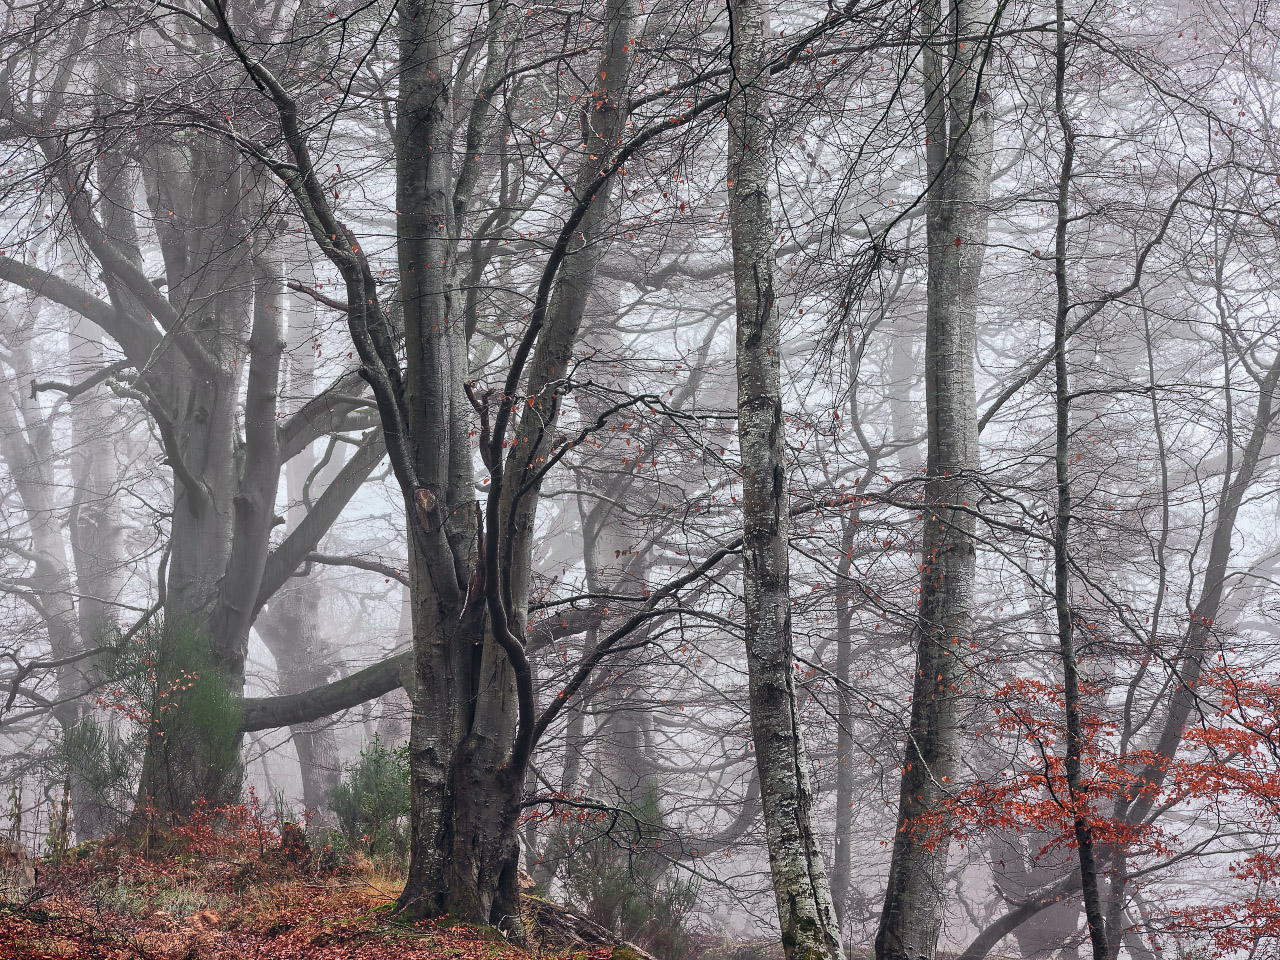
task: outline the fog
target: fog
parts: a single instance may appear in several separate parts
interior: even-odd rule
[[[391,872],[406,917],[453,916],[527,943],[529,892],[578,913],[657,957],[1130,958],[1274,955],[1280,930],[1280,681],[1277,634],[1280,131],[1279,11],[1268,4],[851,0],[846,4],[400,0],[122,5],[39,0],[5,7],[0,85],[0,779],[10,851],[54,864],[86,843],[142,844],[242,802]]]

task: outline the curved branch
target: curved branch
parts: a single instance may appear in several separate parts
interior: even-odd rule
[[[152,348],[160,340],[157,333],[130,321],[107,301],[101,300],[87,291],[53,273],[4,255],[0,255],[0,279],[67,308],[98,325],[119,341],[124,341],[130,333],[147,332]],[[127,334],[121,329],[127,325],[129,329]]]
[[[260,698],[247,698],[242,701],[240,733],[249,733],[312,722],[357,706],[404,686],[405,671],[412,670],[412,650],[397,654],[329,684],[291,695]]]
[[[280,459],[282,463],[291,460],[313,441],[341,428],[348,414],[358,406],[350,401],[350,394],[362,392],[365,384],[358,371],[349,371],[342,374],[326,388],[309,400],[295,413],[282,423],[279,429]]]
[[[390,579],[394,579],[405,586],[409,586],[409,579],[405,573],[384,563],[353,555],[343,556],[329,555],[311,551],[305,558],[306,563],[315,563],[328,566],[344,566],[376,573]]]
[[[93,389],[113,376],[133,366],[133,362],[126,359],[114,363],[97,371],[78,384],[70,384],[57,381],[40,381],[32,380],[31,385],[31,399],[35,400],[38,393],[46,391],[57,391],[62,393],[69,399],[79,396]]]
[[[382,430],[376,429],[368,433],[353,455],[295,528],[268,556],[254,606],[254,616],[306,559],[335,521],[343,509],[386,453]]]
[[[1155,249],[1162,243],[1177,210],[1194,185],[1202,179],[1225,166],[1220,164],[1198,172],[1175,195],[1155,235],[1139,252],[1132,276],[1125,286],[1102,297],[1092,303],[1080,318],[1067,329],[1064,340],[1070,340],[1086,324],[1107,307],[1136,290],[1141,284],[1147,260]],[[980,434],[1003,406],[1024,387],[1030,383],[1043,372],[1056,356],[1056,349],[1050,348],[1021,376],[1003,390],[979,417],[977,428]]]
[[[986,927],[959,956],[956,960],[982,960],[1005,937],[1011,934],[1020,926],[1036,915],[1061,901],[1078,883],[1078,875],[1073,873],[1059,880],[1039,896],[1021,903]]]

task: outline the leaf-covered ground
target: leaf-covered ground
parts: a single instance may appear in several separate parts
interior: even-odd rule
[[[352,960],[427,960],[523,960],[532,956],[609,960],[616,948],[571,952],[548,947],[531,954],[511,946],[495,931],[436,921],[407,924],[392,916],[395,880],[370,869],[341,871],[322,876],[282,864],[191,858],[146,859],[117,851],[108,856],[96,855],[48,876],[19,903],[0,904],[0,958],[82,958],[86,960]]]

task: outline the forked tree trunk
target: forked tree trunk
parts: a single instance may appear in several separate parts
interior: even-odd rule
[[[457,706],[464,715],[452,731],[460,733],[446,777],[445,798],[448,808],[443,848],[448,850],[442,901],[452,916],[494,925],[518,935],[522,934],[518,888],[520,803],[528,757],[520,754],[514,735],[520,712],[514,669],[507,653],[489,631],[462,645],[471,657],[472,693]],[[519,438],[511,444],[499,506],[486,521],[503,525],[498,540],[505,558],[498,566],[508,588],[502,592],[513,633],[521,636],[526,629],[529,580],[532,570],[532,533],[541,484],[530,474],[551,450],[563,390],[562,381],[594,277],[599,239],[608,209],[611,178],[589,198],[588,210],[579,227],[581,242],[565,257],[528,376],[529,412],[517,427]],[[609,155],[623,132],[626,83],[634,57],[629,53],[635,0],[613,0],[608,4],[601,63],[583,131],[586,142],[576,179],[581,187],[592,183],[599,174],[600,157]],[[421,170],[426,209],[435,209],[437,194],[432,175],[447,185],[448,171],[426,160]],[[466,416],[457,415],[458,461],[471,465]],[[407,101],[401,102],[428,120],[419,129],[430,129],[436,99]],[[416,47],[429,61],[445,54],[432,52],[437,33],[423,36]],[[439,83],[428,74],[410,95],[418,97]],[[410,262],[434,262],[424,243]],[[405,248],[402,244],[401,275],[405,276]],[[423,645],[415,620],[415,646]],[[424,322],[417,341],[428,340]],[[411,184],[401,180],[401,197]],[[433,260],[447,261],[447,251]],[[443,215],[429,222],[446,223]],[[490,29],[501,30],[495,18]],[[400,210],[413,207],[402,200]],[[491,44],[488,56],[498,56]]]
[[[934,41],[922,53],[925,94],[928,271],[925,364],[928,443],[919,613],[913,634],[917,649],[908,740],[902,767],[900,800],[886,895],[876,941],[878,960],[932,960],[940,932],[949,841],[920,827],[920,817],[936,809],[944,797],[944,786],[957,770],[957,722],[964,657],[971,641],[975,565],[974,520],[979,462],[974,371],[978,285],[985,253],[992,156],[992,118],[990,100],[980,84],[987,43],[957,38],[983,34],[986,0],[928,0],[921,4],[922,27]]]
[[[743,491],[743,572],[746,617],[745,630],[751,724],[763,801],[769,855],[783,945],[789,959],[843,958],[838,926],[814,821],[814,802],[794,683],[788,564],[788,501],[779,359],[780,324],[772,247],[775,235],[769,191],[772,152],[768,119],[767,13],[762,0],[730,0],[731,38],[731,85],[727,108],[729,205],[736,296],[738,415]]]
[[[457,912],[458,903],[452,903],[456,792],[454,760],[471,725],[484,619],[474,614],[461,618],[467,580],[475,562],[470,453],[459,457],[471,416],[462,390],[467,368],[463,324],[451,321],[447,278],[453,257],[452,166],[452,119],[445,110],[450,101],[452,3],[410,0],[400,8],[400,93],[397,102],[397,184],[399,289],[405,324],[405,406],[407,457],[416,471],[419,490],[404,489],[408,533],[410,596],[415,668],[414,710],[410,736],[411,811],[411,851],[407,881],[399,901],[400,910],[425,917]],[[476,909],[458,916],[488,923],[489,912]],[[478,898],[467,894],[463,899],[471,907]]]
[[[404,321],[403,367],[395,332],[382,308],[370,263],[354,235],[335,215],[316,171],[296,101],[265,67],[246,60],[244,67],[273,100],[299,174],[287,181],[313,237],[340,272],[346,287],[348,328],[379,407],[387,449],[404,499],[414,644],[414,718],[410,737],[412,858],[399,909],[421,915],[455,914],[459,919],[500,924],[520,933],[517,881],[520,792],[536,731],[527,660],[521,648],[529,567],[506,531],[522,527],[518,511],[533,511],[537,496],[511,443],[510,481],[528,492],[527,503],[497,502],[505,489],[500,473],[510,406],[499,406],[493,440],[482,447],[496,481],[491,486],[483,585],[478,576],[480,519],[474,496],[465,309],[453,301],[452,271],[460,225],[475,185],[490,97],[485,93],[474,99],[458,179],[454,181],[454,15],[450,0],[404,0],[398,11],[399,67],[395,125],[398,293]],[[506,6],[491,0],[483,89],[495,86],[507,67],[502,24]],[[536,360],[529,372],[528,393],[538,395],[563,373],[563,363],[542,365]],[[631,34],[610,29],[605,56],[629,65]],[[589,96],[589,112],[617,115],[621,97]],[[217,34],[230,46],[240,44],[221,8],[212,10]],[[562,334],[553,318],[541,331],[551,349],[538,351],[553,360]],[[585,229],[591,221],[580,216],[600,195],[594,185],[572,214]],[[553,437],[555,404],[547,396],[542,414]],[[568,285],[560,299],[571,305],[585,289]],[[592,137],[612,128],[588,114]],[[620,71],[601,70],[600,80],[611,85]],[[466,601],[473,586],[488,608]],[[502,630],[496,635],[485,627],[487,616]],[[499,598],[494,586],[501,578],[508,587]],[[497,566],[500,552],[517,559]],[[573,283],[590,276],[569,270]],[[547,269],[558,266],[562,244]],[[578,327],[570,310],[564,320]]]
[[[415,660],[414,710],[410,738],[412,803],[410,868],[399,907],[421,917],[448,913],[458,919],[501,926],[519,936],[517,828],[524,771],[508,763],[517,709],[514,676],[503,652],[485,629],[484,610],[466,604],[466,587],[476,566],[476,524],[469,429],[472,413],[462,387],[468,371],[465,327],[453,314],[449,284],[456,241],[452,153],[453,123],[445,108],[451,101],[451,3],[409,0],[400,11],[401,74],[397,124],[397,207],[400,212],[398,250],[406,340],[405,392],[408,446],[419,489],[405,491],[410,547],[409,564]],[[499,70],[498,52],[491,43],[489,69]]]

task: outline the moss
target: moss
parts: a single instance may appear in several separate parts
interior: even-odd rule
[[[788,960],[829,960],[829,953],[820,946],[801,946],[801,944],[822,944],[822,933],[819,925],[813,918],[805,916],[792,916],[791,922],[783,932],[781,938]]]
[[[0,906],[0,912],[31,923],[52,923],[61,919],[61,915],[36,906],[16,904]]]

